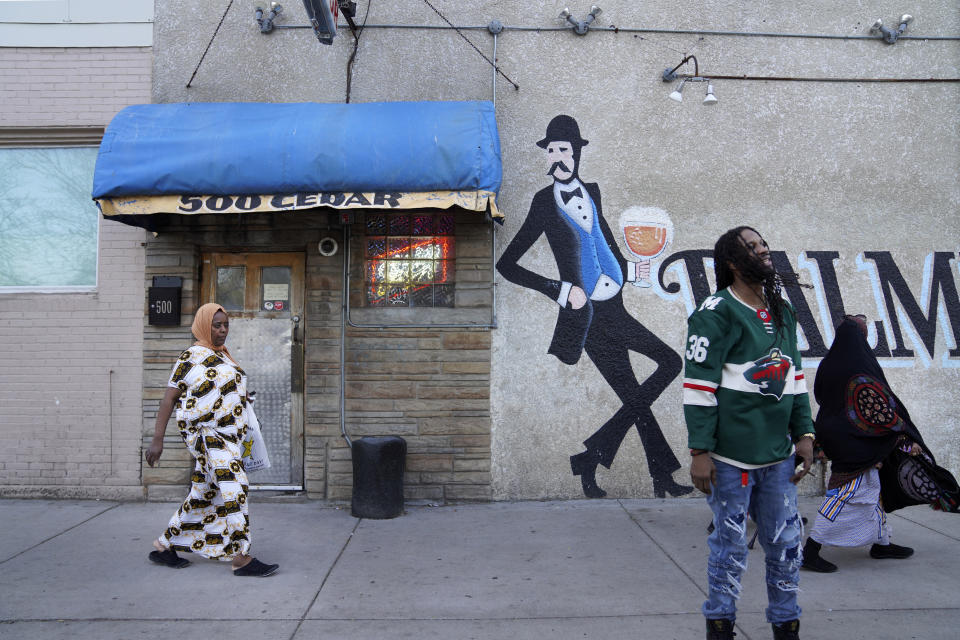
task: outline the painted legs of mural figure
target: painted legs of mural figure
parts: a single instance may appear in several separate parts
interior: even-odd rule
[[[656,336],[626,312],[618,298],[595,304],[593,321],[584,346],[586,352],[623,404],[617,412],[583,443],[587,450],[570,457],[573,475],[579,475],[584,493],[589,498],[602,498],[607,494],[596,482],[596,467],[600,464],[609,469],[629,428],[635,425],[643,445],[656,496],[664,497],[667,492],[675,496],[690,493],[692,487],[675,483],[671,474],[681,466],[663,435],[650,406],[681,371],[681,358]],[[650,357],[658,367],[641,385],[637,380],[629,359],[629,350]]]
[[[657,421],[648,407],[624,406],[584,443],[587,450],[571,457],[572,473],[580,476],[584,494],[591,498],[603,498],[607,493],[597,485],[595,475],[597,466],[602,465],[609,469],[624,438],[631,427],[636,426],[644,448],[654,487],[656,497],[664,497],[666,492],[676,496],[691,492],[692,487],[678,484],[672,478],[672,474],[680,465],[662,434]]]
[[[680,465],[665,439],[654,416],[648,407],[624,406],[596,432],[583,443],[587,450],[571,457],[571,467],[574,474],[580,476],[584,494],[591,498],[602,498],[607,494],[597,485],[595,476],[597,464],[609,469],[624,437],[631,427],[636,426],[644,448],[648,465],[653,481],[654,494],[662,499],[668,492],[675,497],[692,492],[692,487],[676,483],[672,478],[672,474]]]
[[[586,497],[591,498],[602,498],[606,496],[606,491],[600,488],[596,481],[595,473],[598,462],[592,452],[588,450],[570,457],[571,467],[573,475],[580,476],[582,489]]]

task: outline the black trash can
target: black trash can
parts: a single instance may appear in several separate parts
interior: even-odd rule
[[[403,476],[405,465],[406,441],[402,438],[394,436],[384,437],[364,437],[353,441],[351,450],[353,467],[353,491],[351,505],[351,512],[354,517],[377,519],[387,519],[399,516],[403,511]]]

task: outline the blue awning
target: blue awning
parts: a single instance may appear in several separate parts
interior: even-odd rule
[[[189,103],[134,105],[116,114],[103,137],[96,166],[92,194],[105,216],[140,225],[135,216],[163,213],[234,213],[256,211],[285,211],[322,206],[338,208],[410,208],[459,206],[500,216],[495,199],[501,183],[500,145],[492,102],[412,102],[340,104],[303,103]]]

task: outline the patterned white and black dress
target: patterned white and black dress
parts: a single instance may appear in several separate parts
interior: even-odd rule
[[[180,433],[195,462],[190,493],[170,520],[167,528],[159,539],[164,546],[179,551],[196,553],[208,558],[230,560],[238,554],[247,554],[250,543],[247,497],[249,489],[247,476],[242,463],[243,439],[247,429],[247,385],[245,372],[225,354],[195,344],[180,355],[167,386],[179,388],[181,392],[175,414]]]

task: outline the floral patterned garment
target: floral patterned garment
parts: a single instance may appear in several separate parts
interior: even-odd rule
[[[208,558],[229,560],[238,554],[246,554],[250,544],[247,498],[249,487],[242,461],[242,441],[247,429],[247,403],[246,375],[239,366],[223,354],[195,344],[181,354],[167,385],[182,390],[175,412],[178,428],[187,448],[196,460],[189,494],[170,520],[167,528],[159,540],[166,547],[179,551],[196,553]]]

